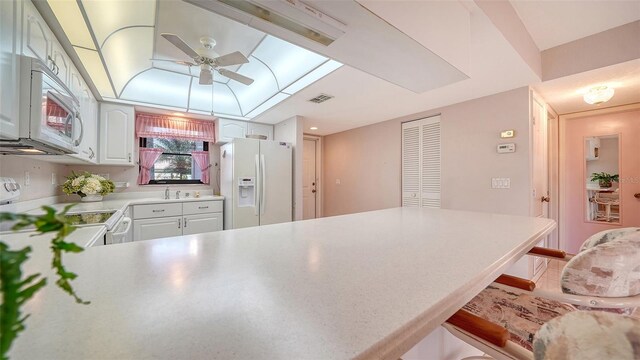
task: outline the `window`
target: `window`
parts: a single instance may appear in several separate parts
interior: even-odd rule
[[[140,147],[159,148],[163,150],[163,152],[150,170],[150,179],[149,184],[202,184],[201,177],[201,170],[191,154],[192,151],[208,151],[208,142],[170,138],[140,138]]]

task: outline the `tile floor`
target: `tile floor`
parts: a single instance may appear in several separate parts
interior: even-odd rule
[[[552,291],[556,291],[561,292],[560,281],[560,277],[563,266],[567,263],[557,260],[549,260],[546,270],[536,282],[536,287],[543,290]],[[637,308],[631,316],[640,318],[640,308]]]

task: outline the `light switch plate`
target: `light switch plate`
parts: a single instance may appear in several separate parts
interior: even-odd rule
[[[492,189],[509,189],[510,187],[510,178],[492,178]]]

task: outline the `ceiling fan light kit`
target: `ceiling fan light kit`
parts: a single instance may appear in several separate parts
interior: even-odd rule
[[[216,43],[215,39],[206,36],[199,39],[204,51],[199,53],[188,45],[178,36],[174,34],[162,33],[161,36],[171,43],[188,56],[193,59],[194,63],[175,60],[177,61],[167,60],[179,64],[190,66],[199,65],[201,69],[199,79],[199,85],[213,85],[213,70],[228,78],[246,85],[252,84],[254,80],[245,76],[224,68],[223,67],[248,63],[249,61],[243,54],[238,51],[221,56],[209,57],[208,54],[216,54],[212,50]]]

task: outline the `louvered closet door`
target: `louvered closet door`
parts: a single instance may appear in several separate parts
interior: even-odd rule
[[[421,147],[420,126],[415,121],[402,124],[402,205],[415,207],[420,206],[420,151]]]
[[[421,184],[421,206],[435,208],[440,208],[441,185],[441,143],[440,116],[420,120],[425,122],[421,126],[422,148],[421,161],[422,161]]]
[[[440,116],[404,123],[402,127],[402,206],[418,207],[440,208],[441,180],[441,141]]]

